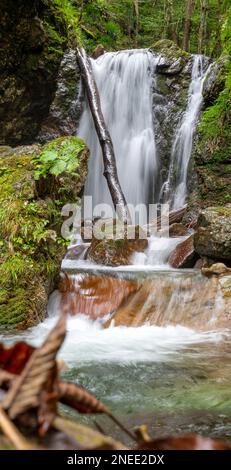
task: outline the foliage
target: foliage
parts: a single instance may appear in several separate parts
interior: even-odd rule
[[[35,179],[38,180],[39,178],[47,176],[49,174],[56,176],[66,172],[74,176],[78,175],[77,174],[77,169],[79,164],[78,159],[78,155],[85,149],[85,144],[83,140],[77,137],[64,137],[58,138],[47,144],[39,155],[35,157],[34,164],[36,168],[35,173]]]
[[[68,26],[69,40],[79,44],[83,44],[90,53],[99,43],[109,50],[116,50],[124,48],[147,47],[161,39],[172,39],[182,48],[186,6],[187,0],[140,0],[136,2],[132,0],[124,0],[120,3],[116,0],[85,0],[81,1],[69,0],[42,0],[46,4],[53,8],[55,15],[64,20]],[[217,56],[221,49],[221,24],[230,3],[226,0],[207,0],[206,21],[203,39],[203,52],[208,55]],[[198,38],[201,21],[201,0],[195,0],[191,19],[190,36],[190,52],[198,52]],[[50,34],[56,34],[50,27]]]
[[[66,189],[68,182],[64,177],[54,188],[48,178],[58,178],[51,173],[60,173],[60,166],[56,166],[60,162],[64,161],[66,170],[74,174],[75,188],[79,184],[77,170],[79,162],[78,156],[83,146],[83,141],[74,137],[70,137],[57,140],[41,150],[45,161],[40,161],[41,147],[32,145],[32,152],[25,146],[25,155],[23,152],[24,148],[15,149],[13,155],[10,148],[8,156],[0,157],[0,245],[1,251],[0,262],[0,325],[30,324],[42,319],[46,308],[46,302],[50,284],[58,273],[61,259],[65,252],[66,241],[59,236],[60,230],[63,220],[61,214],[61,207],[74,199],[74,188],[69,184]],[[37,161],[37,172],[47,176],[47,192],[44,198],[38,196],[37,187],[38,182],[34,178],[35,167],[32,161]],[[57,160],[49,160],[50,153],[46,162],[47,155],[44,149],[48,148],[57,151]]]
[[[214,104],[207,109],[203,114],[199,128],[203,142],[202,145],[209,142],[209,152],[211,155],[210,160],[214,161],[229,161],[231,153],[231,135],[230,131],[231,125],[231,50],[231,7],[222,27],[223,53],[230,55],[226,64],[226,80],[224,89],[222,90]]]

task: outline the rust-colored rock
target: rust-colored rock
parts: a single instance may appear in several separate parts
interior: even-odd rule
[[[61,301],[70,315],[85,314],[94,320],[107,314],[111,313],[117,309],[124,301],[128,299],[131,294],[139,289],[139,285],[135,282],[128,281],[123,279],[115,278],[107,276],[69,276],[65,275],[61,281],[59,287],[62,296]]]
[[[177,246],[173,252],[171,254],[168,261],[171,267],[176,268],[192,268],[195,264],[196,261],[198,257],[194,249],[194,237],[192,234],[191,236]]]
[[[111,318],[105,325],[105,327],[110,326],[111,320],[115,326],[124,326],[139,327],[145,324],[161,326],[172,325],[182,325],[197,330],[205,330],[230,328],[231,312],[231,276],[223,276],[221,277],[213,276],[209,278],[202,276],[200,272],[197,271],[177,276],[173,273],[171,276],[164,273],[156,275],[152,280],[147,279],[141,286],[139,290],[135,291],[128,297],[116,311]]]
[[[105,53],[105,49],[103,45],[99,44],[98,44],[94,50],[92,54],[92,58],[95,59],[96,59]]]

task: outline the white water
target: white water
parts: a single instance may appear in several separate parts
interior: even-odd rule
[[[66,362],[72,365],[76,365],[94,362],[95,363],[107,363],[114,362],[123,364],[146,362],[168,362],[175,361],[179,352],[188,347],[195,345],[210,343],[218,343],[228,335],[225,331],[200,333],[179,325],[162,327],[144,325],[138,328],[126,327],[111,327],[103,330],[102,325],[99,321],[93,322],[83,315],[75,317],[70,317],[68,321],[67,332],[67,337],[61,351],[60,356]],[[50,298],[49,309],[49,317],[42,323],[24,332],[17,334],[12,337],[4,334],[4,342],[14,342],[24,340],[31,344],[37,346],[41,345],[43,341],[57,321],[57,308],[58,302],[56,291]]]
[[[158,175],[158,165],[152,119],[152,90],[155,78],[154,70],[158,59],[149,50],[133,50],[104,54],[96,60],[92,60],[93,70],[100,96],[103,113],[113,141],[117,163],[118,175],[128,203],[135,205],[143,203],[147,204],[153,197],[155,186],[155,180]],[[103,173],[103,165],[100,147],[89,108],[85,105],[77,134],[85,139],[91,151],[88,177],[84,194],[93,196],[93,206],[104,203],[111,205],[111,199]]]
[[[133,258],[134,265],[138,266],[145,265],[145,268],[150,267],[154,267],[155,270],[162,269],[170,269],[168,262],[169,257],[171,253],[176,247],[180,243],[188,237],[169,238],[161,237],[150,237],[147,250],[142,253],[136,253]]]
[[[162,194],[165,193],[169,203],[173,210],[178,209],[184,206],[187,194],[187,180],[189,163],[192,152],[193,142],[193,138],[203,99],[202,91],[205,74],[203,70],[203,56],[199,55],[195,55],[193,59],[193,65],[192,69],[191,82],[188,93],[188,102],[187,107],[175,137],[172,148],[168,179],[164,184],[162,190]]]
[[[160,169],[158,159],[158,150],[154,137],[155,120],[153,112],[153,90],[157,88],[155,69],[160,57],[147,50],[133,50],[104,54],[96,60],[92,60],[93,71],[99,91],[103,113],[114,143],[119,178],[128,203],[135,205],[143,203],[147,204],[156,200],[168,202],[173,210],[184,206],[187,195],[187,180],[189,163],[192,151],[194,133],[202,104],[202,90],[205,74],[203,70],[203,56],[194,54],[191,76],[191,81],[188,92],[187,106],[173,141],[169,165],[168,179],[163,185],[159,195]],[[89,108],[86,103],[80,122],[78,134],[85,139],[91,151],[88,177],[84,194],[93,196],[93,209],[98,204],[106,203],[111,207],[111,199],[103,173],[103,161],[100,147]],[[133,265],[160,268],[169,267],[167,261],[171,252],[184,238],[175,240],[152,237],[149,241],[149,247],[145,253],[138,253],[133,259]],[[93,214],[101,215],[102,206]],[[111,213],[104,213],[104,217],[110,217]],[[65,270],[66,260],[63,265]]]

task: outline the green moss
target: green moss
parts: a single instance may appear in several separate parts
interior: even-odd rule
[[[0,325],[16,325],[23,327],[36,323],[44,317],[48,295],[54,280],[59,272],[61,260],[64,254],[67,242],[59,236],[63,219],[61,213],[62,206],[76,199],[75,190],[77,186],[81,187],[76,174],[77,168],[81,169],[82,162],[81,157],[86,155],[85,145],[80,139],[73,137],[54,140],[42,149],[38,146],[21,147],[0,153],[0,225],[0,245],[1,249],[0,266]],[[74,191],[72,187],[72,175],[68,178],[65,172],[61,172],[60,179],[46,168],[46,189],[44,195],[41,191],[40,183],[44,181],[44,177],[36,181],[34,177],[35,167],[42,158],[41,166],[46,165],[51,162],[43,162],[43,158],[51,150],[55,153],[57,162],[67,159],[69,165],[75,161]]]
[[[222,29],[223,47],[223,54],[217,63],[225,64],[216,78],[216,82],[214,86],[214,90],[220,90],[222,83],[223,87],[219,93],[217,99],[202,113],[197,142],[195,148],[195,157],[199,182],[199,197],[201,197],[201,202],[202,206],[224,205],[231,202],[231,131],[231,54],[231,50],[230,46],[231,42],[231,8]]]
[[[170,59],[187,58],[191,55],[185,51],[184,51],[177,46],[173,41],[166,39],[162,39],[157,42],[150,47],[156,52],[162,53],[164,56]]]
[[[220,93],[214,104],[203,112],[199,128],[200,138],[198,148],[198,153],[202,155],[206,153],[205,161],[216,162],[231,161],[231,134],[230,130],[231,126],[231,7],[230,9],[222,29],[223,51],[223,56],[227,55],[227,59],[221,73],[226,75],[224,88]],[[225,78],[217,76],[218,81]]]

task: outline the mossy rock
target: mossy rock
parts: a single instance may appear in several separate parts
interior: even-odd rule
[[[170,40],[166,39],[161,39],[152,45],[151,48],[153,51],[159,53],[163,55],[167,58],[173,60],[179,59],[181,58],[185,59],[189,59],[191,55],[187,52],[178,47],[177,44]]]
[[[19,147],[14,149],[4,149],[0,154],[0,235],[1,254],[0,275],[0,325],[22,328],[36,324],[45,318],[48,296],[53,288],[55,280],[59,273],[61,260],[66,250],[66,241],[61,237],[60,232],[63,221],[61,210],[66,203],[76,202],[78,194],[82,190],[87,172],[88,150],[81,139],[74,137],[65,137],[51,142],[48,147],[34,146]],[[47,168],[42,167],[47,164],[40,160],[49,147],[54,153],[57,161],[63,158],[66,149],[73,149],[69,156],[72,163],[72,171],[75,160],[75,171],[68,172],[67,170],[55,175]],[[43,172],[43,176],[38,175],[38,165]]]
[[[210,207],[202,211],[199,216],[198,223],[198,228],[194,240],[195,251],[201,256],[206,256],[216,260],[223,260],[231,261],[231,205],[229,204],[224,207]]]
[[[208,106],[214,103],[225,86],[225,82],[227,73],[227,68],[229,60],[228,56],[221,56],[211,65],[205,78],[203,86],[203,93],[204,103]]]
[[[132,258],[135,252],[144,252],[148,246],[148,242],[140,226],[125,226],[117,221],[116,228],[115,223],[109,224],[106,223],[98,234],[97,230],[93,229],[94,235],[87,253],[87,259],[95,262],[98,264],[102,264],[108,266],[116,266],[132,264]]]

